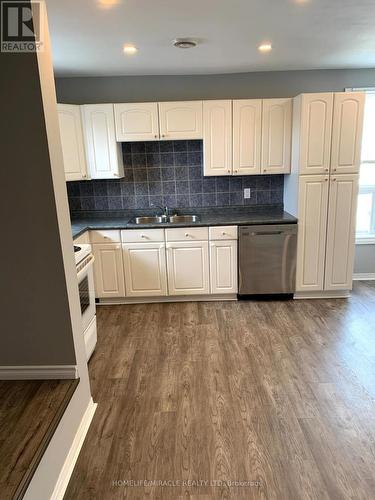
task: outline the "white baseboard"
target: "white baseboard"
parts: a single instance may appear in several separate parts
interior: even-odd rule
[[[327,299],[344,298],[348,298],[350,295],[350,290],[340,290],[338,291],[330,291],[308,292],[296,292],[294,295],[294,299]]]
[[[37,380],[60,379],[74,379],[78,378],[78,371],[76,365],[54,365],[52,366],[0,366],[0,380]]]
[[[51,498],[51,500],[62,500],[66,490],[75,465],[92,420],[97,407],[97,404],[93,402],[92,397],[84,414],[79,427],[77,431],[70,449],[59,476]]]
[[[371,280],[375,280],[375,273],[355,273],[353,276],[353,280],[357,281],[359,280],[366,281]]]
[[[237,294],[211,294],[209,295],[192,295],[170,296],[139,297],[113,298],[101,298],[97,304],[98,305],[108,305],[131,304],[156,303],[190,302],[192,301],[196,302],[201,301],[209,302],[208,301],[237,301]]]

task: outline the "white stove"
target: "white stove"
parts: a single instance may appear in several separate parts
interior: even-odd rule
[[[77,266],[85,257],[86,257],[91,254],[92,249],[90,244],[82,244],[78,245],[74,245],[74,250],[75,262]]]
[[[76,265],[79,293],[80,306],[81,310],[82,328],[85,344],[87,361],[90,358],[95,348],[97,340],[96,317],[95,291],[93,269],[94,257],[92,254],[92,249],[90,244],[80,244],[74,246],[75,261]]]

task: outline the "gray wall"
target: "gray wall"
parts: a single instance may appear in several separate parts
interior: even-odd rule
[[[0,104],[1,114],[0,122],[1,152],[1,186],[0,209],[1,216],[0,279],[1,312],[0,317],[0,366],[76,364],[70,315],[60,241],[48,146],[44,118],[36,54],[1,54]]]
[[[356,245],[356,249],[354,267],[354,273],[375,273],[375,245],[370,244],[368,245]]]
[[[294,96],[302,92],[329,91],[341,91],[346,87],[354,87],[375,86],[375,69],[362,69],[358,70],[324,70],[269,72],[188,76],[92,77],[56,78],[56,87],[58,102],[78,104],[87,103],[122,102],[165,101],[191,99],[251,98],[289,97]]]

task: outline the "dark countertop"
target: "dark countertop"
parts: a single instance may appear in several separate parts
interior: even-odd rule
[[[118,211],[100,211],[84,212],[72,214],[72,228],[73,238],[76,238],[87,230],[104,229],[127,229],[165,227],[181,227],[233,225],[281,224],[293,223],[297,223],[297,219],[290,214],[284,211],[282,206],[276,205],[254,207],[218,208],[200,208],[192,209],[172,210],[173,213],[194,214],[199,216],[199,221],[194,223],[181,223],[177,224],[165,223],[146,224],[140,225],[129,222],[136,216],[145,215],[155,215],[156,209]]]

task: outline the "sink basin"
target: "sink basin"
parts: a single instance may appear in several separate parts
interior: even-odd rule
[[[134,221],[136,225],[137,224],[150,224],[161,223],[166,222],[166,217],[160,216],[142,216],[138,217],[135,217]]]
[[[130,222],[141,225],[146,224],[154,224],[169,223],[173,224],[182,223],[191,223],[198,222],[198,216],[194,215],[173,215],[168,217],[164,216],[142,216],[136,217]]]
[[[169,222],[172,223],[191,223],[198,222],[198,216],[194,215],[173,215],[169,217]]]

